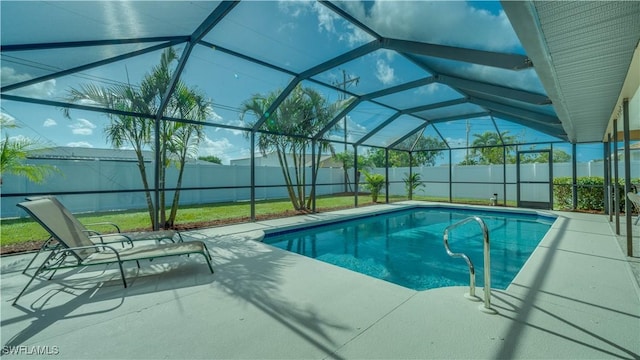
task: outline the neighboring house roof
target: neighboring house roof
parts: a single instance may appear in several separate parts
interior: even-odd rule
[[[122,149],[105,149],[97,148],[75,147],[53,147],[44,149],[32,151],[28,157],[32,159],[53,159],[76,160],[101,160],[124,161],[137,161],[136,153],[132,150]],[[151,151],[143,151],[143,156],[146,161],[152,161],[154,158],[154,153]]]
[[[276,152],[273,152],[265,155],[260,155],[256,154],[255,157],[260,166],[280,166]],[[338,168],[342,167],[342,164],[334,159],[332,155],[321,155],[320,167],[330,168]],[[241,158],[237,159],[230,160],[230,165],[247,165],[251,158]],[[311,154],[307,154],[305,161],[305,166],[311,166],[312,162],[312,158]],[[292,159],[291,153],[287,155],[289,163],[292,165],[291,159]]]

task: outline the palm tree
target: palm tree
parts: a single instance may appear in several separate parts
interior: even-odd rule
[[[409,200],[412,200],[414,192],[420,188],[425,186],[424,182],[422,182],[421,175],[420,173],[413,173],[410,175],[405,173],[405,177],[402,179],[405,185],[405,189]]]
[[[305,102],[309,109],[305,117],[303,134],[307,136],[312,136],[316,134],[326,127],[352,99],[342,100],[331,104],[321,93],[311,88],[305,88],[303,96],[306,96]],[[320,166],[321,157],[323,153],[329,152],[334,156],[335,150],[331,142],[322,139],[316,143],[318,147],[316,153],[314,171],[312,175],[314,183],[316,181]],[[307,200],[306,206],[307,210],[311,208],[312,199],[315,198],[315,187],[313,187],[310,195]],[[339,129],[340,125],[336,124],[333,129]],[[306,144],[303,151],[305,151],[308,147]],[[307,155],[303,152],[303,156]],[[301,179],[304,181],[304,177]]]
[[[165,226],[170,227],[174,225],[179,205],[180,191],[182,184],[184,169],[187,158],[191,157],[193,158],[197,157],[199,143],[204,139],[204,126],[188,123],[182,123],[174,122],[168,146],[168,151],[176,157],[175,162],[179,171],[177,182],[169,218],[166,222]],[[183,83],[179,83],[174,93],[173,99],[174,101],[169,108],[173,111],[178,118],[200,121],[205,121],[210,114],[210,102],[206,99],[204,95],[193,89],[189,89]]]
[[[344,183],[345,187],[344,189],[345,193],[351,191],[351,185],[349,181],[348,171],[354,166],[354,153],[347,151],[341,153],[337,153],[333,155],[334,160],[339,161],[342,165],[344,176]]]
[[[107,140],[112,143],[114,148],[121,148],[127,145],[131,146],[136,156],[137,164],[142,181],[151,224],[155,224],[155,212],[145,165],[143,151],[149,145],[151,138],[151,122],[148,118],[119,114],[106,114],[110,121],[104,130]],[[83,102],[90,101],[106,108],[120,110],[125,112],[150,114],[149,101],[140,90],[130,85],[116,85],[105,87],[100,87],[93,84],[82,84],[79,89],[69,89],[67,100],[71,102]],[[70,119],[70,108],[64,108],[63,113]]]
[[[47,165],[42,165],[24,164],[24,161],[31,151],[44,149],[40,142],[33,139],[25,138],[11,139],[7,133],[0,143],[0,186],[2,183],[2,176],[5,174],[11,174],[19,176],[23,176],[35,183],[42,183],[46,177],[54,172],[58,171],[55,167]],[[3,115],[0,118],[0,126],[2,129],[19,127]]]
[[[257,145],[263,155],[275,152],[277,156],[283,175],[288,194],[295,210],[308,210],[311,206],[311,202],[315,195],[315,189],[306,197],[306,167],[307,153],[312,145],[310,138],[328,125],[346,103],[345,101],[331,104],[316,90],[298,85],[273,113],[268,116],[262,128],[265,132],[258,133]],[[256,94],[242,104],[241,116],[243,117],[248,113],[252,113],[258,118],[264,117],[269,107],[279,95],[280,91],[275,91],[265,95]],[[319,140],[317,144],[317,154],[313,160],[315,168],[312,178],[316,180],[322,153],[329,151],[333,154],[334,150],[330,142],[325,140]]]
[[[473,147],[472,154],[480,159],[476,163],[485,165],[492,164],[500,164],[513,161],[512,157],[504,158],[503,148],[502,145],[507,144],[513,144],[517,141],[517,137],[509,134],[505,131],[500,133],[489,131],[487,131],[481,134],[474,134],[475,139],[472,144]],[[506,151],[508,152],[515,147],[513,146],[506,146]]]
[[[116,114],[107,114],[111,122],[105,129],[106,138],[118,149],[128,144],[135,151],[152,225],[157,223],[143,156],[143,149],[150,148],[159,153],[161,168],[159,175],[160,199],[158,206],[160,212],[160,223],[165,227],[173,226],[177,213],[184,166],[188,157],[197,153],[197,145],[203,137],[203,125],[161,120],[158,136],[160,147],[155,150],[152,126],[154,120],[144,116]],[[116,85],[105,87],[99,87],[91,84],[81,85],[79,89],[70,89],[68,99],[72,102],[90,101],[107,108],[120,110],[126,113],[153,115],[157,114],[174,75],[170,65],[179,58],[174,48],[170,47],[163,51],[160,61],[143,79],[139,86],[125,85]],[[204,122],[210,114],[211,102],[195,89],[191,89],[182,82],[178,81],[163,115],[170,117]],[[166,195],[165,190],[166,168],[175,162],[178,166],[179,174],[169,219],[166,219]],[[69,118],[69,108],[63,110]]]

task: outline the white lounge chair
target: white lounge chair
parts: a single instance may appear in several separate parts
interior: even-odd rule
[[[112,222],[103,222],[88,224],[82,224],[55,196],[44,196],[28,197],[27,200],[32,201],[45,198],[50,200],[65,213],[78,229],[88,234],[93,243],[111,244],[147,240],[178,242],[182,242],[183,238],[179,232],[175,230],[142,231],[138,232],[122,232],[119,226]],[[38,256],[43,251],[52,250],[59,246],[59,242],[54,238],[50,236],[43,244],[38,251],[24,269],[23,274],[28,270]],[[112,233],[104,233],[97,230],[87,228],[87,226],[100,226],[104,227],[105,225],[113,228],[116,231]]]
[[[53,200],[48,198],[43,198],[20,203],[16,205],[24,209],[31,217],[46,229],[50,236],[58,241],[59,245],[51,250],[50,254],[37,270],[13,302],[14,306],[38,274],[52,270],[51,279],[57,269],[116,263],[118,264],[124,287],[128,287],[123,268],[123,263],[127,261],[136,261],[139,268],[139,260],[194,254],[200,254],[204,256],[211,273],[214,272],[211,262],[211,257],[205,244],[201,241],[193,241],[173,243],[148,244],[117,249],[109,244],[94,243],[72,215],[55,204]]]

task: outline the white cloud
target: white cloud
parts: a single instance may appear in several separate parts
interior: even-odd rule
[[[473,64],[463,67],[462,67],[458,70],[460,75],[466,75],[472,78],[476,78],[491,83],[496,83],[496,79],[500,79],[497,82],[506,86],[513,87],[524,90],[536,92],[540,93],[544,93],[544,90],[534,68],[518,71],[515,77],[512,71],[499,68]]]
[[[418,87],[414,92],[418,95],[432,95],[436,93],[441,89],[445,87],[446,85],[439,84],[434,82],[425,86]]]
[[[339,19],[338,15],[336,14],[325,6],[317,2],[313,2],[313,7],[317,14],[319,31],[326,31],[329,33],[336,33],[334,23],[335,20]]]
[[[392,84],[396,79],[394,69],[385,61],[379,58],[376,63],[376,78],[381,82],[386,85]]]
[[[205,137],[205,138],[200,144],[198,151],[199,152],[198,156],[215,156],[221,159],[223,164],[229,164],[229,155],[232,151],[234,149],[234,145],[226,138],[222,138],[217,140],[213,140],[209,137]]]
[[[218,156],[223,153],[232,148],[233,146],[230,141],[226,138],[222,138],[217,140],[213,140],[206,136],[204,140],[200,143],[199,150],[201,156],[208,156],[213,155]]]
[[[463,1],[436,1],[432,2],[414,1],[378,1],[370,3],[347,1],[341,4],[358,19],[365,19],[364,23],[369,25],[380,32],[384,36],[408,40],[425,41],[440,44],[496,51],[510,51],[519,46],[519,42],[506,15],[502,10],[497,16],[485,10],[480,10]]]
[[[16,123],[15,118],[12,116],[4,112],[0,112],[0,120],[4,127],[5,126],[14,126]]]
[[[88,120],[81,118],[79,118],[72,124],[68,126],[72,129],[72,133],[76,135],[84,135],[84,136],[93,134],[93,130],[94,128],[95,130],[96,126]]]
[[[27,86],[10,92],[13,95],[17,95],[38,98],[50,98],[55,94],[56,79],[51,79],[46,81]],[[20,74],[10,67],[2,67],[0,71],[0,82],[4,84],[14,84],[29,80],[33,78],[30,74]]]
[[[295,23],[291,22],[287,22],[279,25],[277,32],[284,34],[295,31],[297,26],[296,25]]]
[[[318,24],[318,30],[320,33],[325,32],[337,36],[338,40],[346,42],[351,46],[357,46],[373,40],[372,36],[349,22],[343,19],[327,7],[317,2],[284,0],[278,3],[279,10],[292,17],[299,17],[311,13],[315,14]],[[285,29],[290,30],[294,28],[289,24],[281,24],[278,31]]]
[[[341,18],[339,16],[325,6],[316,2],[302,1],[295,1],[287,0],[285,1],[279,1],[278,6],[279,10],[291,17],[296,18],[314,11],[315,15],[316,14],[318,22],[318,31],[321,32],[325,31],[333,34],[337,33],[334,25],[334,21]],[[296,27],[292,24],[282,24],[278,30],[287,29],[291,30]]]
[[[209,107],[209,110],[211,114],[211,120],[216,123],[221,123],[223,119],[223,117],[216,113],[214,109],[211,107]]]
[[[93,145],[87,142],[81,141],[79,142],[71,142],[66,144],[66,146],[71,147],[78,147],[93,148]]]
[[[292,17],[297,17],[305,13],[309,5],[309,1],[297,1],[288,0],[284,1],[278,1],[278,9],[282,12]]]
[[[21,142],[25,141],[26,142],[30,142],[35,141],[31,138],[23,135],[16,135],[14,136],[10,136],[9,139],[10,141]]]
[[[43,126],[44,127],[52,127],[57,125],[57,123],[54,119],[48,118],[44,121]]]
[[[234,120],[224,121],[222,117],[214,113],[213,118],[214,122],[232,126],[243,127],[248,127],[248,124],[243,121],[239,119]],[[242,135],[246,133],[246,131],[216,127],[214,131],[218,132],[221,131],[229,132],[234,135],[238,136]]]
[[[307,2],[297,1],[280,1],[278,4],[278,9],[282,12],[293,18],[296,18],[306,13],[308,7]],[[280,23],[276,31],[284,34],[295,31],[297,27],[297,23],[292,21],[293,22],[284,22]]]

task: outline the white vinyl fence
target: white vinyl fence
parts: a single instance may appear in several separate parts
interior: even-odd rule
[[[87,212],[146,208],[144,192],[131,191],[144,189],[136,163],[119,161],[61,160],[28,160],[33,164],[47,164],[55,166],[60,172],[49,177],[44,184],[35,184],[22,177],[8,175],[3,177],[1,211],[1,218],[25,216],[24,212],[14,206],[29,194],[44,194],[62,192],[101,191],[97,194],[57,195],[72,212]],[[450,180],[453,198],[488,199],[496,192],[501,203],[504,198],[504,171],[506,167],[507,200],[516,200],[516,165],[473,166],[452,166],[450,179],[448,166],[414,168],[426,185],[417,195],[435,196],[449,198]],[[179,202],[183,205],[225,202],[250,201],[251,172],[249,166],[236,166],[220,165],[200,161],[186,165]],[[255,168],[256,200],[288,198],[280,167],[261,166]],[[319,172],[317,194],[323,195],[345,192],[343,170],[339,168],[322,168]],[[406,195],[403,179],[409,172],[409,168],[389,168],[390,195]],[[547,164],[526,164],[521,166],[521,175],[529,180],[545,181],[548,177]],[[603,176],[604,171],[602,162],[578,163],[578,176]],[[556,163],[553,168],[553,177],[571,176],[571,163]],[[175,188],[178,172],[173,166],[168,172],[166,188]],[[632,162],[632,178],[640,178],[640,162]],[[153,187],[153,166],[149,162],[146,169],[150,175],[149,184]],[[375,169],[371,172],[385,174],[384,169]],[[169,204],[173,196],[171,192],[165,201]],[[354,180],[353,168],[348,178]],[[623,175],[624,171],[621,163],[619,172]],[[307,180],[312,172],[307,168]],[[360,182],[364,182],[364,176],[360,176]],[[537,194],[523,194],[529,197]]]

